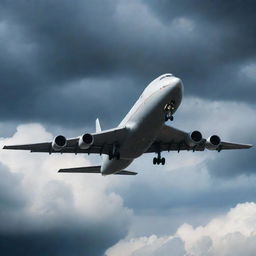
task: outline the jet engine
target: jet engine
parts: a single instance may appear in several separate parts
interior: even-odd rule
[[[198,131],[194,131],[190,133],[189,133],[186,139],[186,143],[191,147],[195,146],[201,142],[202,140],[202,134]]]
[[[216,150],[219,146],[221,143],[221,141],[220,137],[216,135],[213,135],[209,137],[206,142],[206,148],[209,150]]]
[[[52,149],[55,151],[59,151],[65,147],[67,143],[67,141],[65,137],[61,135],[57,136],[56,136],[53,141],[52,144]]]
[[[94,138],[91,134],[87,133],[83,135],[79,138],[79,140],[78,144],[80,149],[87,149],[91,147],[94,142]]]

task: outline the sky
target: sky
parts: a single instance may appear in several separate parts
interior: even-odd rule
[[[73,1],[63,0],[0,0],[0,145],[50,141],[59,133],[71,138],[95,130],[95,120],[98,116],[104,129],[112,128],[119,124],[146,86],[159,75],[169,72],[182,79],[184,85],[184,98],[172,125],[186,131],[200,130],[205,138],[215,133],[227,141],[256,144],[256,107],[255,102],[256,84],[256,3],[251,0],[222,1],[218,0],[157,0],[77,0]],[[164,166],[152,166],[153,154],[142,156],[131,165],[130,170],[140,173],[134,177],[58,174],[57,170],[62,168],[100,164],[100,158],[96,156],[31,154],[27,152],[13,152],[0,150],[0,255],[39,255],[143,256],[147,255],[204,256],[254,255],[256,248],[256,152],[253,148],[249,150],[222,152],[174,152],[164,155],[168,163]]]

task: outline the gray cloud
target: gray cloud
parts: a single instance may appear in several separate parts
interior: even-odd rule
[[[1,44],[6,51],[1,52],[0,59],[2,63],[0,70],[1,78],[1,120],[42,121],[46,123],[75,123],[82,126],[80,116],[88,116],[88,122],[92,122],[90,106],[95,106],[95,97],[91,97],[83,90],[72,86],[78,82],[91,79],[91,84],[82,84],[85,89],[96,95],[103,95],[101,100],[97,101],[96,109],[104,109],[112,104],[111,99],[118,97],[122,99],[117,108],[124,114],[129,101],[125,98],[136,98],[149,81],[161,73],[172,72],[184,79],[187,95],[195,95],[215,99],[237,99],[252,102],[254,88],[252,80],[240,76],[240,72],[245,66],[255,62],[255,36],[252,24],[254,24],[253,5],[252,1],[225,3],[214,1],[200,1],[196,4],[192,4],[188,1],[169,2],[163,1],[155,7],[154,2],[96,1],[77,1],[72,4],[68,1],[36,1],[1,1],[2,29],[0,33],[3,40]],[[106,83],[114,82],[105,94],[97,80]],[[83,92],[86,108],[79,104],[75,95]],[[64,95],[67,86],[75,92],[69,95],[68,104]],[[103,114],[109,116],[114,124],[120,116],[113,117],[107,111]],[[69,122],[63,113],[76,113]],[[124,96],[123,91],[130,87],[134,89]]]
[[[59,159],[58,156],[51,158],[51,157],[19,153],[0,151],[0,173],[1,177],[0,186],[0,252],[4,255],[17,255],[21,254],[32,255],[79,255],[85,253],[91,255],[103,255],[104,251],[126,235],[132,213],[123,206],[123,202],[118,194],[107,192],[108,182],[99,176],[92,176],[86,179],[76,176],[65,176],[56,174],[56,168],[60,167],[64,161],[66,166],[70,162],[75,165],[85,165],[89,162],[81,157]],[[18,129],[13,138],[1,138],[1,146],[7,140],[16,140],[23,137],[28,133],[29,139],[33,138],[33,134],[39,138],[52,136],[39,125],[27,125]]]
[[[92,255],[103,255],[104,251],[124,236],[126,232],[125,223],[114,223],[111,221],[104,221],[104,216],[102,216],[102,220],[98,223],[88,220],[86,216],[81,216],[74,211],[72,192],[69,188],[62,183],[52,181],[45,186],[45,191],[47,191],[47,198],[45,198],[44,212],[43,214],[37,209],[34,215],[29,213],[29,208],[34,206],[34,193],[22,185],[22,179],[21,175],[12,173],[5,168],[1,166],[0,172],[1,176],[0,189],[0,214],[1,218],[0,231],[0,252],[4,255],[18,255],[22,254],[29,255],[80,255],[85,253]],[[65,212],[59,211],[58,204],[61,200],[65,200],[69,204],[69,208]]]
[[[1,136],[10,134],[16,124],[33,121],[44,123],[54,131],[75,136],[74,132],[94,129],[94,119],[99,116],[105,129],[116,125],[129,109],[148,82],[164,72],[172,72],[184,80],[186,101],[175,117],[175,126],[184,129],[200,129],[206,137],[216,132],[226,139],[254,143],[255,114],[254,109],[256,55],[255,50],[255,3],[251,1],[160,1],[102,1],[26,1],[2,0],[0,4],[0,63],[0,98]],[[148,214],[157,218],[170,215],[175,223],[182,213],[185,219],[195,208],[199,209],[194,218],[201,212],[209,214],[223,211],[239,202],[254,200],[255,150],[239,153],[228,152],[212,157],[214,153],[192,157],[188,154],[177,156],[170,155],[165,170],[151,169],[151,156],[134,164],[134,169],[140,171],[140,175],[134,179],[120,179],[101,191],[100,198],[108,196],[107,202],[111,205],[111,192],[118,192],[122,197],[126,206],[133,208],[138,215]],[[23,169],[32,173],[25,163],[32,160],[15,154],[13,158],[23,166],[15,174],[4,167],[0,168],[3,179],[0,183],[0,206],[7,225],[0,228],[1,250],[13,253],[24,252],[30,246],[31,254],[40,254],[42,249],[50,254],[80,254],[84,251],[91,255],[101,255],[104,250],[126,234],[128,226],[124,215],[113,222],[106,218],[104,223],[98,221],[91,223],[66,206],[74,207],[74,187],[70,188],[65,182],[50,182],[44,189],[43,209],[59,213],[53,218],[47,213],[45,218],[27,216],[27,212],[37,195],[35,191],[28,193],[20,183],[25,177],[17,174]],[[82,188],[97,187],[90,193],[98,198],[97,185],[100,181],[90,177],[91,181]],[[6,232],[13,222],[18,228]],[[45,223],[49,229],[45,231],[39,223]],[[141,232],[154,224],[146,223]],[[111,216],[119,216],[119,207]],[[200,98],[208,99],[202,105]],[[95,203],[90,209],[98,209]],[[52,225],[57,216],[57,225]],[[34,183],[40,178],[35,176]],[[28,133],[38,129],[33,128]]]

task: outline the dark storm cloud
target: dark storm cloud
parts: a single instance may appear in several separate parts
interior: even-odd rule
[[[223,98],[252,101],[255,88],[252,81],[238,75],[243,66],[255,61],[255,34],[254,4],[250,1],[235,1],[222,3],[221,1],[199,1],[195,3],[190,1],[162,1],[158,4],[152,1],[138,2],[112,1],[6,1],[1,1],[1,32],[2,36],[1,45],[3,50],[0,55],[1,67],[1,120],[12,119],[61,123],[67,123],[67,117],[63,113],[76,113],[70,122],[82,125],[80,115],[88,116],[88,122],[92,122],[90,108],[84,108],[81,102],[78,106],[76,97],[69,97],[68,104],[62,92],[68,83],[73,90],[72,84],[85,78],[98,78],[109,81],[113,80],[113,85],[95,105],[95,98],[84,93],[84,100],[87,106],[95,106],[101,110],[110,105],[113,98],[121,97],[123,101],[116,106],[125,114],[126,98],[136,98],[146,84],[156,76],[165,72],[172,72],[184,79],[187,95],[192,94],[216,99]],[[117,85],[122,77],[129,81],[122,84],[122,88],[133,87],[132,91],[124,97],[123,92]],[[101,87],[93,83],[83,86],[95,94],[102,94]],[[120,118],[108,116],[115,123]],[[251,89],[244,91],[244,85]],[[82,93],[77,88],[77,94]],[[62,106],[62,113],[58,110]]]
[[[14,211],[22,209],[27,205],[28,201],[26,196],[23,192],[21,187],[22,175],[13,174],[5,167],[1,164],[0,165],[0,174],[2,178],[0,180],[0,214],[2,221],[4,217],[4,216],[10,214],[11,211]]]
[[[83,255],[102,256],[107,248],[114,244],[117,240],[125,234],[122,233],[113,235],[113,232],[105,231],[103,227],[97,230],[93,229],[87,229],[76,226],[68,228],[54,228],[44,231],[45,230],[25,232],[0,232],[0,251],[2,255],[8,255],[12,256],[19,255],[61,255],[65,256],[78,255]]]
[[[232,162],[232,155],[224,154],[225,161],[216,157],[212,162],[208,159],[204,164],[201,163],[172,170],[167,170],[179,161],[189,161],[189,155],[181,153],[180,160],[175,159],[172,163],[173,156],[168,156],[168,164],[166,168],[155,168],[147,167],[147,161],[143,165],[144,169],[141,169],[139,174],[132,184],[132,190],[127,186],[124,185],[113,189],[119,192],[122,196],[126,205],[134,210],[136,215],[141,215],[150,213],[154,215],[176,214],[178,210],[182,212],[198,209],[198,211],[225,211],[239,203],[247,201],[254,201],[256,195],[255,186],[255,175],[253,175],[252,168],[254,168],[249,160],[247,164],[238,156]],[[135,165],[132,169],[139,170],[139,167]],[[210,167],[205,168],[205,164]],[[224,174],[227,177],[223,178]]]
[[[0,249],[1,253],[11,255],[21,255],[19,254],[32,255],[36,254],[39,255],[79,255],[83,254],[96,255],[103,255],[104,251],[125,234],[121,234],[116,236],[103,230],[87,230],[74,226],[69,229],[63,228],[55,229],[55,228],[45,231],[17,232],[0,232],[0,242],[1,240]],[[90,234],[86,233],[90,231]]]
[[[103,255],[105,250],[111,246],[125,235],[127,227],[124,227],[128,224],[122,221],[118,223],[114,223],[111,221],[104,221],[104,215],[100,221],[88,220],[85,216],[77,214],[72,201],[73,199],[72,192],[66,184],[58,181],[51,181],[45,186],[44,190],[47,196],[45,203],[45,211],[41,212],[37,209],[32,215],[30,209],[35,202],[35,194],[29,185],[25,187],[22,174],[16,173],[12,173],[6,167],[1,164],[0,169],[1,180],[0,181],[0,215],[1,219],[0,228],[0,251],[1,255],[54,255],[94,255],[99,256]],[[58,202],[66,201],[70,207],[64,211],[58,211]]]
[[[229,178],[233,176],[238,176],[242,174],[249,175],[255,175],[256,173],[256,163],[255,159],[256,155],[256,150],[254,149],[250,149],[252,150],[241,152],[240,152],[222,153],[218,158],[218,159],[213,160],[209,160],[209,167],[211,174],[212,175],[217,177],[226,178],[224,177]]]

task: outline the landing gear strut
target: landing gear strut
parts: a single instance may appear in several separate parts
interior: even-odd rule
[[[157,157],[154,157],[153,160],[153,164],[156,165],[156,164],[159,165],[160,164],[165,165],[165,158],[163,157],[162,159],[161,154],[160,152],[159,152]]]
[[[120,159],[119,145],[115,144],[114,143],[112,150],[113,151],[109,153],[109,160],[115,159],[118,160]]]
[[[167,120],[173,121],[174,117],[173,119],[173,115],[175,108],[175,101],[172,100],[170,103],[166,104],[164,108],[165,116],[165,121],[169,121]]]

